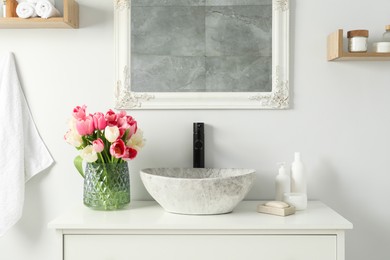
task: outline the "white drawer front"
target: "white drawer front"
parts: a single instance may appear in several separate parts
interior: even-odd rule
[[[64,260],[84,260],[88,259],[99,260],[212,260],[336,260],[336,235],[65,235],[64,240]]]

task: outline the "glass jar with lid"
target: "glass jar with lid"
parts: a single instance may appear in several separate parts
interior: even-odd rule
[[[360,53],[367,52],[368,46],[368,41],[369,31],[367,30],[351,30],[353,31],[348,31],[347,35],[348,41],[348,51],[351,52],[355,52]]]

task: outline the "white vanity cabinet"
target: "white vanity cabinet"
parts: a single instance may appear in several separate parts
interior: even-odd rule
[[[87,259],[102,260],[157,260],[270,260],[344,260],[345,236],[345,230],[352,228],[352,224],[327,206],[320,202],[309,202],[308,209],[287,217],[282,217],[257,213],[256,208],[260,202],[252,201],[241,202],[231,214],[203,216],[179,215],[167,213],[156,202],[147,202],[137,201],[131,203],[130,207],[124,210],[104,212],[100,211],[94,211],[83,206],[70,211],[49,223],[49,227],[58,230],[58,259],[69,260],[83,260]]]

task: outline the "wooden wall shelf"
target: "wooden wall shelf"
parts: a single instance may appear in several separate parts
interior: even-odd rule
[[[41,28],[79,28],[79,12],[78,3],[74,0],[63,0],[63,17],[54,17],[46,19],[40,18],[32,18],[24,19],[16,17],[6,18],[0,18],[0,29],[18,29]]]
[[[327,52],[328,50],[327,57],[328,61],[355,60],[362,60],[389,61],[390,59],[390,53],[377,53],[373,52],[361,53],[352,53],[344,51],[343,40],[343,30],[339,28],[339,30],[329,35],[327,39]]]

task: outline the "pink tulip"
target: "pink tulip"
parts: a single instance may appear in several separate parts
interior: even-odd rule
[[[104,130],[107,125],[107,123],[104,114],[100,112],[98,112],[93,115],[93,120],[95,129],[102,130]]]
[[[121,128],[125,128],[127,124],[126,117],[118,117],[117,122],[117,126]]]
[[[126,132],[124,131],[128,130],[127,140],[131,138],[132,135],[136,133],[137,129],[137,123],[134,119],[134,118],[130,116],[126,116],[126,117],[119,119],[118,120],[118,127],[125,130],[122,131]],[[122,134],[121,138],[123,136]]]
[[[77,132],[82,136],[87,135],[91,135],[94,131],[95,130],[93,121],[93,117],[90,115],[83,120],[81,119],[77,120],[76,125]]]
[[[126,147],[124,141],[120,139],[119,139],[113,143],[112,144],[110,147],[110,154],[116,158],[122,158],[124,155],[126,151]]]
[[[93,148],[97,153],[101,153],[104,149],[104,144],[102,140],[103,139],[98,138],[98,139],[93,141],[92,146],[93,144]]]
[[[125,153],[122,158],[123,159],[127,161],[130,160],[134,159],[137,155],[137,150],[134,149],[129,147],[126,147],[126,149]]]
[[[122,138],[126,132],[127,129],[125,128],[120,127],[119,130],[119,134],[118,138]]]
[[[118,114],[117,114],[119,118],[123,118],[127,116],[125,115],[127,115],[125,110],[121,110],[121,112],[120,110]]]
[[[127,122],[126,119],[126,112],[123,110],[118,113],[117,114],[117,125],[119,128],[124,127],[126,127]]]
[[[87,108],[84,104],[82,107],[78,106],[73,109],[73,114],[74,118],[76,118],[78,120],[85,120],[86,118],[86,108]]]
[[[115,112],[110,109],[106,114],[105,117],[106,121],[108,126],[117,126],[117,114]]]
[[[127,124],[129,129],[130,129],[128,137],[129,138],[134,134],[137,132],[137,123],[134,119],[133,117],[129,116],[127,116]]]

